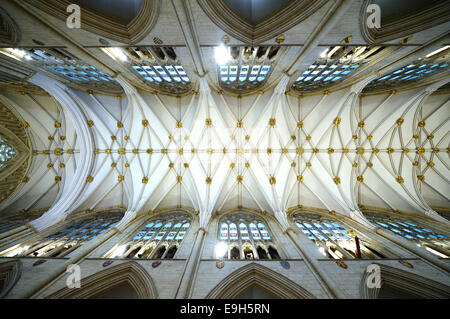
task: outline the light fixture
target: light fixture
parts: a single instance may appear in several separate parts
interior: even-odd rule
[[[215,250],[216,252],[216,257],[219,258],[223,258],[225,255],[228,249],[228,247],[226,243],[224,242],[219,242],[216,246]]]
[[[447,45],[443,47],[432,52],[425,56],[427,58],[432,56],[449,48],[450,48],[450,45]]]
[[[220,65],[222,65],[228,62],[230,58],[230,54],[228,48],[223,44],[222,44],[219,46],[214,48],[215,50],[215,56],[216,62]]]
[[[1,53],[10,57],[16,60],[26,59],[27,60],[31,60],[31,56],[26,53],[26,51],[20,49],[14,48],[7,48],[3,50],[0,50],[0,54]]]

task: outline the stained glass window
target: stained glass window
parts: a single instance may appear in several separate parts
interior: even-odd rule
[[[61,77],[73,83],[93,88],[110,89],[115,91],[120,90],[120,85],[116,82],[108,75],[98,70],[93,66],[84,63],[69,52],[62,48],[44,48],[40,49],[31,48],[20,50],[21,53],[26,56],[26,62],[31,64],[45,71]]]
[[[437,232],[421,225],[420,222],[413,222],[403,218],[395,217],[383,214],[376,214],[368,212],[364,213],[368,220],[375,224],[393,232],[398,235],[403,237],[406,239],[417,242],[418,245],[443,258],[449,258],[450,254],[449,244],[450,242],[448,236]]]
[[[334,84],[342,81],[352,73],[379,54],[383,51],[384,47],[374,46],[336,46],[325,49],[319,58],[305,71],[299,75],[292,87],[296,90],[302,91],[326,88]]]
[[[11,254],[5,254],[8,256],[19,256],[42,257],[64,257],[88,241],[94,238],[107,230],[121,220],[123,213],[109,213],[105,214],[100,214],[71,224],[46,237],[39,240],[30,246],[22,247],[19,251],[17,250]]]
[[[191,217],[186,214],[181,214],[175,213],[154,218],[147,223],[144,227],[129,239],[119,245],[106,255],[106,257],[125,258],[139,258],[143,259],[160,258],[173,258],[191,223]]]
[[[226,252],[222,252],[227,256],[217,256],[219,257],[234,258],[238,259],[242,257],[248,259],[249,253],[253,258],[268,259],[266,258],[278,259],[280,258],[267,228],[264,222],[254,216],[239,213],[237,214],[229,215],[219,223],[219,243],[226,246]],[[270,247],[272,247],[272,254],[270,254]]]
[[[355,241],[353,237],[346,228],[336,221],[327,218],[323,216],[314,214],[302,213],[293,216],[293,221],[308,238],[313,241],[322,253],[329,258],[340,259],[348,259],[357,258],[357,249]],[[370,247],[366,241],[360,238],[359,240],[360,246],[361,258],[385,258],[382,254]]]
[[[447,70],[449,65],[447,62],[443,61],[429,61],[427,64],[426,60],[420,60],[413,63],[400,68],[386,75],[384,75],[370,82],[364,89],[364,91],[371,91],[371,90],[387,88],[406,83],[414,82],[418,81],[427,76],[440,71]]]
[[[7,143],[7,141],[0,136],[0,169],[4,168],[7,165],[9,161],[13,159],[16,154],[16,152],[14,148]]]

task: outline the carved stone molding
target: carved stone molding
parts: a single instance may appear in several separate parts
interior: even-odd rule
[[[19,28],[15,22],[9,15],[6,10],[0,7],[0,43],[2,44],[15,45],[19,42],[21,37],[21,33]]]
[[[130,261],[111,267],[87,277],[81,280],[81,288],[77,289],[72,289],[65,287],[58,291],[46,297],[46,299],[85,299],[94,298],[97,296],[107,292],[112,288],[124,283],[128,283],[136,292],[140,300],[141,299],[158,299],[158,294],[155,285],[151,277],[145,269],[138,263],[134,261]]]
[[[129,23],[125,25],[95,11],[86,8],[82,8],[82,23],[81,28],[115,41],[131,44],[141,41],[153,28],[156,24],[159,15],[161,4],[161,0],[143,0],[141,8],[136,16]],[[47,13],[60,19],[66,20],[70,13],[66,12],[66,7],[72,3],[70,0],[30,0],[29,3],[35,7]]]
[[[276,296],[282,299],[315,299],[315,296],[291,280],[280,274],[268,268],[256,263],[251,263],[240,268],[229,275],[211,290],[205,298],[208,299],[230,299],[234,298],[247,289],[254,285],[259,286]]]
[[[5,167],[0,170],[0,180],[2,184],[0,187],[0,203],[8,199],[21,183],[28,170],[31,158],[31,147],[29,138],[27,133],[18,117],[7,107],[6,98],[0,95],[0,118],[1,122],[0,129],[0,134],[15,151],[16,155],[9,161]]]
[[[297,1],[293,1],[280,9],[264,20],[254,25],[234,12],[223,0],[197,0],[199,5],[212,21],[215,24],[231,36],[246,43],[252,43],[256,44],[276,37],[300,23],[321,8],[327,1],[321,0],[307,1],[303,0]]]
[[[0,288],[0,299],[4,298],[14,286],[20,278],[22,271],[22,264],[20,260],[12,260],[0,264],[0,280],[4,283]]]
[[[380,267],[381,275],[381,287],[385,284],[389,285],[413,295],[419,298],[442,299],[450,299],[450,287],[443,284],[407,271],[406,271],[382,264],[375,264]],[[381,288],[369,288],[367,284],[369,273],[365,271],[362,277],[360,285],[361,298],[366,299],[377,299]]]
[[[365,0],[361,8],[360,21],[360,28],[363,38],[370,44],[387,42],[392,40],[405,38],[413,34],[433,27],[449,21],[450,9],[446,1],[442,1],[432,2],[431,5],[398,17],[394,19],[390,19],[385,22],[381,21],[381,29],[369,29],[366,22],[367,16],[367,6],[376,2],[373,0]]]

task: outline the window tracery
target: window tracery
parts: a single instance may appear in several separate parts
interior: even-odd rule
[[[380,46],[337,46],[324,50],[320,56],[313,65],[312,65],[298,77],[292,87],[294,90],[303,91],[325,88],[341,81],[363,65],[369,62],[383,52],[385,48]]]
[[[216,251],[217,257],[231,259],[280,259],[280,257],[268,229],[263,221],[257,217],[241,213],[230,215],[223,218],[219,224],[218,245],[222,245],[224,249],[220,252]]]
[[[324,216],[314,214],[303,213],[293,215],[293,221],[308,238],[314,242],[321,252],[321,253],[330,258],[339,259],[351,259],[358,258],[358,251],[355,240],[350,232],[343,226],[334,219],[330,219]],[[376,250],[368,243],[364,239],[358,238],[360,255],[361,258],[372,259],[385,258],[384,255]]]
[[[230,60],[226,64],[218,65],[219,83],[222,88],[239,93],[253,90],[263,85],[269,77],[276,62],[280,50],[279,46],[262,46],[258,47],[230,47]]]
[[[449,63],[449,54],[445,54],[438,57],[424,57],[415,61],[412,63],[395,70],[372,81],[364,88],[364,92],[371,91],[378,89],[384,89],[397,86],[398,85],[416,82],[430,75],[441,72],[448,69]]]
[[[6,256],[11,257],[15,256],[20,257],[26,256],[33,257],[63,257],[72,252],[90,240],[101,234],[120,221],[124,213],[107,213],[94,216],[74,222],[64,228],[57,231],[52,234],[45,237],[30,245],[26,245],[11,252],[6,254]]]
[[[449,240],[449,236],[436,232],[429,228],[421,225],[417,221],[412,222],[407,219],[398,217],[393,217],[388,215],[365,212],[364,214],[368,220],[375,224],[393,232],[394,233],[408,240],[416,242],[418,246],[424,248],[438,256],[445,258],[450,258]]]
[[[173,259],[191,224],[191,217],[186,214],[175,213],[157,217],[150,219],[143,228],[130,238],[124,243],[120,245],[104,257],[121,258],[160,259],[158,258]]]
[[[153,88],[161,90],[168,93],[177,94],[188,93],[191,89],[191,82],[187,74],[178,57],[174,48],[167,46],[151,46],[147,47],[112,48],[116,50],[115,54],[111,48],[104,48],[104,51],[113,56],[124,55],[121,62],[131,69],[147,85]]]

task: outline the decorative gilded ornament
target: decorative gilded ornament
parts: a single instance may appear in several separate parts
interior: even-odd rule
[[[352,139],[356,139],[354,140],[358,139],[358,136],[357,135],[352,135]]]
[[[86,182],[88,183],[92,183],[94,179],[93,176],[89,176],[86,178]]]
[[[364,182],[364,177],[362,176],[357,176],[357,181],[360,182]]]
[[[276,125],[276,119],[275,118],[271,118],[269,121],[269,125],[273,127],[274,126]]]
[[[426,123],[425,121],[420,121],[418,124],[419,127],[425,127]]]
[[[353,164],[352,162],[352,167],[358,167],[358,163],[354,162]]]
[[[52,163],[48,163],[47,166],[47,168],[52,168],[53,166],[53,164]]]
[[[29,123],[25,121],[23,122],[21,122],[22,127],[24,128],[28,128],[29,127]]]
[[[143,119],[145,120],[142,120],[142,124],[144,127],[148,127],[149,123],[147,119]]]
[[[295,161],[294,163],[293,161],[291,164],[291,167],[295,167],[296,165]]]
[[[311,167],[313,165],[309,162],[307,162],[306,165],[307,167]]]
[[[125,154],[125,149],[123,148],[119,148],[118,150],[118,154],[123,155]]]
[[[89,127],[90,127],[94,126],[94,122],[92,120],[88,120],[87,123]],[[56,127],[56,124],[55,125]]]
[[[181,183],[182,181],[182,176],[177,176],[176,179],[177,183]]]
[[[55,176],[54,180],[55,180],[56,183],[59,183],[62,179],[62,177],[60,176]]]
[[[299,128],[303,128],[303,123],[304,122],[300,121],[297,123],[297,127]]]
[[[404,183],[404,179],[400,176],[399,175],[396,179],[396,181],[400,184]]]
[[[298,175],[297,177],[297,181],[299,182],[303,182],[303,176],[302,175]]]
[[[238,121],[237,123],[237,127],[240,128],[242,128],[243,125],[241,121]]]
[[[272,183],[272,185],[276,184],[276,178],[274,177],[270,177],[269,181],[271,185]]]
[[[403,118],[399,118],[398,120],[397,118],[396,124],[399,126],[403,124],[404,123],[404,119]]]
[[[111,167],[114,168],[118,165],[117,164],[113,162],[112,164],[111,162]]]
[[[149,180],[148,177],[143,177],[142,179],[142,183],[145,184],[147,184]]]
[[[130,139],[130,136],[124,136],[124,140],[127,141]]]
[[[282,150],[283,155],[284,154],[288,153],[288,149],[284,148]]]
[[[333,122],[334,125],[338,126],[341,122],[341,118],[340,117],[336,117]]]
[[[334,183],[338,185],[339,184],[341,183],[341,179],[340,178],[336,176],[336,177],[333,178]]]
[[[357,150],[357,153],[360,155],[364,154],[365,150],[363,147],[359,147]]]
[[[334,153],[334,149],[332,148],[328,148],[328,154],[330,154]]]
[[[56,148],[54,151],[54,155],[59,156],[63,155],[62,154],[62,150],[60,148]]]
[[[243,177],[240,175],[238,175],[237,178],[237,182],[240,183],[243,181]]]
[[[120,175],[118,177],[118,182],[122,182],[124,180],[124,176]]]
[[[134,154],[138,154],[139,150],[137,149],[133,149],[132,152]]]
[[[417,153],[420,154],[424,154],[425,152],[425,148],[423,147],[418,147],[416,150]]]
[[[365,126],[365,122],[363,121],[361,121],[358,123],[358,127],[363,128]]]
[[[306,136],[306,140],[309,141],[311,140],[311,136],[307,135],[309,136]]]
[[[246,162],[245,165],[246,168],[249,168],[250,167],[250,163],[248,162]]]
[[[211,126],[212,124],[212,119],[211,118],[207,118],[206,120],[205,118],[205,125],[207,126]]]
[[[421,181],[423,182],[425,179],[424,175],[418,175],[417,178]]]
[[[233,168],[235,167],[235,163],[230,163],[230,167]]]
[[[117,122],[117,127],[119,128],[123,128],[123,123],[121,122]]]
[[[426,164],[430,167],[434,167],[435,166],[434,162],[431,161]]]

